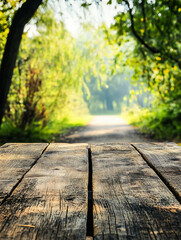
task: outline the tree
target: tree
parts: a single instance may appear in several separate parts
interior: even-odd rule
[[[45,8],[40,8],[36,17],[36,33],[30,37],[25,32],[23,35],[21,44],[13,75],[12,82],[8,96],[4,118],[7,124],[18,129],[23,129],[23,132],[35,129],[37,130],[41,130],[59,126],[60,127],[62,123],[70,119],[72,112],[77,112],[81,105],[81,114],[79,109],[79,115],[86,112],[86,106],[83,102],[81,92],[84,79],[84,74],[87,75],[90,70],[92,61],[88,60],[85,55],[86,48],[87,50],[87,55],[92,56],[90,52],[90,47],[88,46],[83,50],[81,45],[71,35],[66,29],[62,21],[58,20],[48,6]]]
[[[144,58],[148,54],[156,55],[154,56],[163,63],[164,62],[169,60],[171,64],[175,64],[181,69],[180,49],[181,29],[181,3],[177,0],[173,1],[163,0],[151,1],[141,0],[118,0],[117,2],[125,6],[125,11],[115,17],[116,22],[115,27],[117,30],[118,35],[130,34],[134,36],[138,44],[140,52]]]
[[[0,124],[1,126],[3,115],[4,115],[5,107],[6,102],[8,93],[10,88],[13,71],[16,61],[21,40],[23,32],[25,26],[33,16],[36,11],[41,4],[42,4],[42,0],[28,0],[24,3],[23,3],[21,7],[15,12],[7,39],[3,56],[1,64],[0,73]]]
[[[135,40],[135,46],[132,55],[128,59],[127,64],[132,67],[134,72],[133,76],[133,80],[138,83],[147,83],[148,91],[151,92],[152,100],[150,106],[146,110],[146,115],[144,114],[144,110],[139,113],[143,116],[140,119],[145,119],[145,121],[139,125],[153,132],[158,136],[171,137],[180,136],[181,134],[180,126],[181,112],[181,92],[180,88],[181,82],[180,76],[181,72],[181,47],[181,2],[176,0],[175,1],[161,0],[154,1],[138,0],[119,0],[118,2],[124,6],[124,11],[115,17],[116,22],[113,28],[117,30],[117,41],[120,46],[126,37],[128,42],[132,36]],[[139,124],[138,118],[134,120]]]

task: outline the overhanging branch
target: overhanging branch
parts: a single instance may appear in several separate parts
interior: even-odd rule
[[[132,32],[139,42],[146,47],[149,51],[153,53],[153,54],[160,53],[160,50],[153,47],[147,44],[143,38],[139,35],[135,29],[134,20],[132,12],[132,9],[130,7],[129,1],[125,0],[124,1],[128,7],[130,17],[131,23],[131,28]]]

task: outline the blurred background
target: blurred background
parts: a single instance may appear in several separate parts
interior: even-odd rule
[[[0,108],[1,114],[0,143],[9,142],[44,142],[57,141],[59,135],[68,132],[72,128],[84,126],[96,115],[117,115],[139,128],[141,132],[149,134],[150,138],[175,140],[179,141],[181,134],[181,1],[153,0],[95,0],[91,1],[61,0],[50,0],[46,1],[34,0],[5,0],[0,2],[0,59],[1,63],[0,74]],[[38,2],[33,11],[32,4]],[[19,31],[21,23],[24,31]],[[29,19],[24,18],[30,14]]]

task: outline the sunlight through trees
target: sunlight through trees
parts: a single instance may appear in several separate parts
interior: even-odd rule
[[[180,89],[181,57],[181,6],[180,1],[129,0],[105,1],[58,1],[7,0],[0,3],[0,58],[1,62],[0,75],[0,124],[2,119],[0,134],[10,136],[12,131],[33,134],[42,135],[41,139],[46,138],[46,132],[50,136],[61,131],[69,122],[70,126],[86,123],[88,112],[94,113],[119,112],[124,111],[129,112],[130,121],[141,127],[143,131],[151,133],[153,136],[171,138],[180,137],[181,133],[180,121],[181,117],[181,94]],[[34,20],[27,25],[30,19]],[[77,120],[71,125],[73,119]]]

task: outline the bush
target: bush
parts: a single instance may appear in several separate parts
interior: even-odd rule
[[[179,108],[179,104],[163,104],[160,106],[156,106],[152,108],[148,109],[141,109],[138,107],[134,108],[134,110],[127,110],[127,114],[124,113],[123,117],[125,118],[132,124],[139,127],[141,131],[148,134],[152,137],[156,139],[169,139],[167,140],[180,139],[181,137],[181,127],[180,123],[181,117],[181,109]]]

